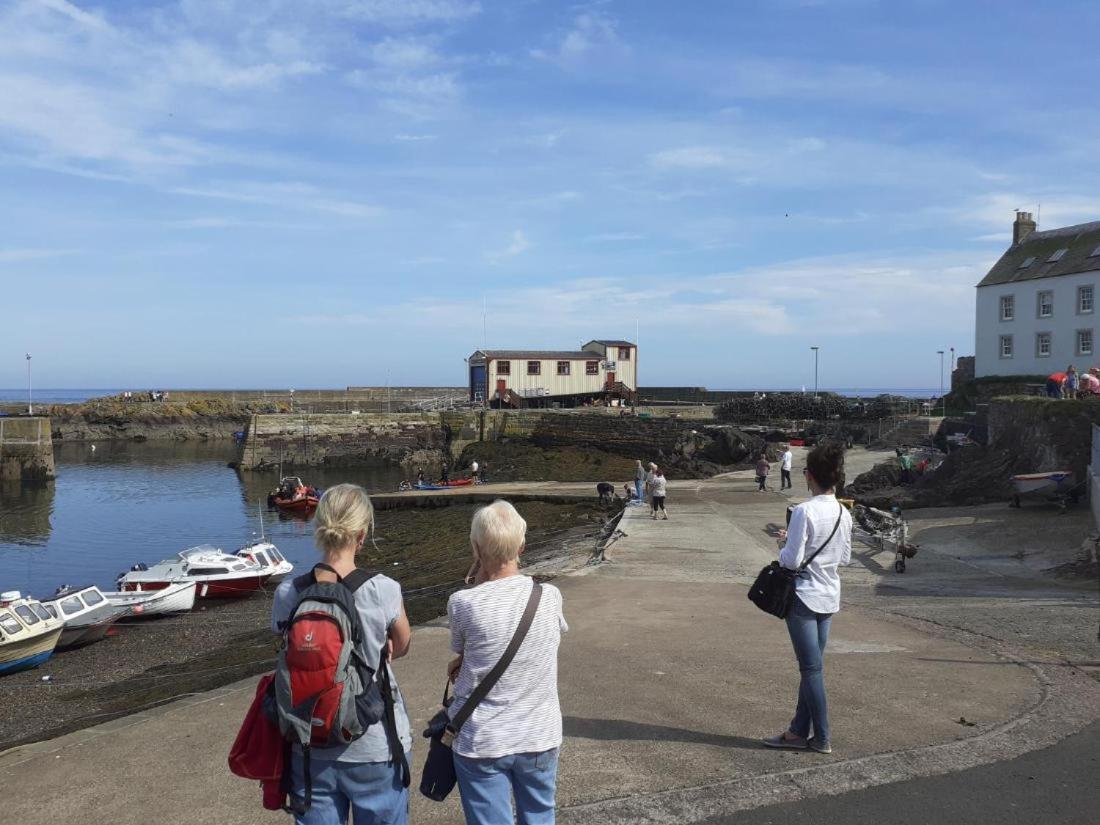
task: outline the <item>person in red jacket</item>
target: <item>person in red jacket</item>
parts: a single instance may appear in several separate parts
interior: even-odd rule
[[[1063,390],[1067,377],[1066,372],[1058,372],[1049,376],[1046,382],[1046,393],[1048,397],[1055,398],[1063,398]]]

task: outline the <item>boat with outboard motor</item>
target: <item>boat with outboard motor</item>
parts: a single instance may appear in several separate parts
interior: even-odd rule
[[[264,570],[270,572],[266,584],[275,584],[281,582],[294,568],[293,564],[287,560],[273,543],[262,537],[236,550],[235,555],[240,558],[256,563]]]
[[[322,491],[314,487],[307,485],[298,477],[283,477],[278,486],[268,497],[268,505],[273,506],[283,511],[297,513],[309,513],[318,506]]]
[[[24,598],[19,591],[8,591],[0,594],[0,674],[8,673],[36,667],[49,659],[55,649],[64,627],[63,621],[55,617],[37,600],[29,597]]]
[[[102,591],[107,600],[118,607],[129,608],[129,615],[121,617],[120,621],[125,621],[163,616],[189,612],[193,607],[195,602],[197,586],[195,581],[180,581],[159,589],[137,589],[130,591]]]
[[[79,647],[104,639],[115,622],[129,614],[130,608],[112,604],[96,586],[88,586],[75,588],[64,585],[58,588],[54,596],[42,600],[43,606],[54,616],[62,620],[65,626],[56,646],[58,650]]]
[[[211,545],[202,545],[179,552],[177,559],[166,559],[150,567],[139,563],[118,577],[119,590],[126,591],[162,589],[178,582],[193,581],[197,584],[196,598],[233,598],[247,596],[263,587],[272,574],[255,562],[226,553]]]

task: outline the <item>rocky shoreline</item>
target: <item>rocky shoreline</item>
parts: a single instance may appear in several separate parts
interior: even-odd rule
[[[196,400],[185,402],[127,402],[108,397],[81,404],[53,405],[41,411],[50,417],[54,442],[121,440],[135,441],[164,440],[177,441],[231,439],[246,427],[252,414],[283,412],[290,410],[286,404],[271,402],[236,403],[216,400]]]
[[[0,704],[0,749],[48,738],[161,704],[183,695],[213,689],[271,668],[275,648],[268,628],[272,592],[263,592],[249,599],[215,603],[183,616],[118,626],[114,636],[88,647],[58,654],[40,668],[4,677],[0,691],[8,700]],[[360,564],[365,568],[384,572],[402,583],[409,620],[418,625],[442,615],[449,594],[459,587],[469,564],[468,533],[473,504],[434,509],[429,517],[416,509],[379,512],[375,548],[369,544]],[[616,510],[594,504],[523,502],[516,505],[529,524],[525,566],[545,576],[585,562]]]

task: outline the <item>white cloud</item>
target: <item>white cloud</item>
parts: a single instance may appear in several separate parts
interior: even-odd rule
[[[538,330],[554,330],[555,341],[542,342],[550,346],[607,326],[607,306],[615,306],[615,317],[640,320],[644,329],[656,325],[662,340],[723,340],[733,333],[781,338],[811,331],[822,340],[897,333],[899,307],[910,317],[923,319],[928,334],[958,334],[973,327],[973,288],[992,262],[972,253],[943,253],[901,257],[856,255],[803,259],[723,273],[693,275],[675,271],[622,278],[575,279],[546,286],[511,287],[487,293],[487,303],[501,344],[519,342],[532,345],[531,307],[539,307]],[[377,308],[369,313],[321,312],[289,319],[298,323],[388,324],[395,318],[460,337],[469,317],[481,317],[481,299],[456,298],[439,300],[425,299]]]
[[[724,150],[709,146],[687,146],[656,152],[650,156],[650,163],[656,167],[666,169],[687,169],[692,170],[727,169],[745,165],[746,158],[736,158]]]
[[[44,259],[75,254],[77,250],[69,249],[34,248],[0,248],[0,263],[14,263]]]
[[[350,19],[394,25],[406,25],[429,22],[454,22],[477,15],[481,10],[480,4],[471,0],[335,0],[327,0],[323,4],[332,8],[340,15]]]
[[[1039,222],[1039,230],[1048,229],[1100,220],[1100,197],[1070,192],[1053,192],[1040,189],[1030,193],[1016,192],[993,192],[973,198],[960,205],[945,209],[937,209],[932,212],[947,212],[958,224],[1006,230],[1010,228],[1015,218],[1015,210],[1030,211]],[[985,235],[982,240],[993,239]]]
[[[629,232],[610,232],[590,236],[589,241],[611,243],[635,241],[643,240],[645,236],[637,233]]]
[[[278,207],[284,209],[312,211],[359,219],[375,218],[385,211],[372,204],[334,197],[313,185],[297,182],[271,183],[223,183],[213,182],[208,186],[198,187],[184,186],[173,189],[174,193],[188,196]]]
[[[321,64],[307,60],[297,59],[282,63],[270,61],[248,64],[232,64],[217,48],[186,38],[174,45],[171,56],[166,59],[171,78],[182,85],[197,85],[229,91],[250,90],[271,87],[285,80],[322,73],[323,68]]]
[[[618,35],[616,21],[606,14],[596,10],[590,10],[578,14],[573,20],[570,28],[558,36],[550,48],[537,48],[530,51],[531,56],[537,59],[556,63],[565,67],[576,65],[593,54],[620,53],[626,49]]]
[[[486,253],[485,257],[489,260],[495,262],[520,255],[527,251],[532,245],[522,230],[517,229],[512,232],[510,243],[506,248]]]

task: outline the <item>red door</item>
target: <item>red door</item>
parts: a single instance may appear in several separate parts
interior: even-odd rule
[[[498,399],[503,399],[506,391],[506,379],[497,379],[496,384],[496,393]]]
[[[616,372],[606,372],[606,386],[609,388],[613,386],[616,382]]]

